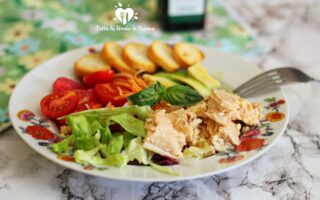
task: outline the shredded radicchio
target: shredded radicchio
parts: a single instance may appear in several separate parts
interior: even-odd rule
[[[155,163],[161,165],[166,165],[164,166],[171,165],[179,164],[178,160],[177,160],[173,158],[168,157],[157,154],[155,154],[152,158],[151,160]]]

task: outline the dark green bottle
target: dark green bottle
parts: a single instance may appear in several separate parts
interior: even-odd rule
[[[207,0],[158,0],[158,9],[159,7],[158,13],[162,28],[167,31],[178,31],[189,30],[202,29],[204,28],[204,24],[206,13],[206,8]]]

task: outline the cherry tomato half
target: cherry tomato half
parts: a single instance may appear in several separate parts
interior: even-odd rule
[[[79,104],[82,104],[96,99],[94,92],[94,90],[92,89],[89,89],[85,90],[74,90],[78,93],[79,97]]]
[[[75,112],[79,112],[84,110],[93,109],[100,108],[104,106],[99,102],[96,100],[91,100],[89,101],[78,105],[75,111]]]
[[[112,70],[108,70],[104,71],[99,71],[89,74],[84,77],[83,78],[83,82],[84,82],[86,86],[90,87],[94,87],[96,84],[107,83],[112,81],[114,76],[114,71]]]
[[[74,91],[68,91],[63,94],[59,95],[58,94],[52,93],[46,96],[41,100],[40,105],[42,113],[48,117],[53,119],[69,114],[75,110],[76,109],[79,102],[79,95]]]
[[[111,101],[112,105],[116,107],[121,107],[122,106],[127,102],[127,98],[113,98]]]
[[[118,96],[118,92],[114,84],[112,83],[107,83],[103,84],[99,84],[95,85],[94,92],[96,96],[99,100],[101,103],[106,105],[109,102],[115,97]]]
[[[62,94],[66,91],[78,89],[84,89],[84,87],[79,83],[75,81],[65,77],[59,77],[61,78],[56,79],[54,83],[53,84],[53,91],[54,93],[59,95]]]
[[[89,109],[93,109],[102,107],[102,105],[95,96],[94,91],[93,89],[88,89],[86,90],[75,90],[78,94],[80,99],[77,107],[75,111],[76,112],[77,112]]]

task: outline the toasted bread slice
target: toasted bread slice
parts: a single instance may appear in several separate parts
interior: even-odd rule
[[[111,68],[102,58],[100,53],[96,53],[94,54],[89,54],[85,55],[76,61],[74,66],[74,70],[77,76],[82,77],[86,75],[94,72],[99,71],[107,70]]]
[[[148,46],[140,43],[128,43],[124,48],[123,53],[123,57],[128,64],[132,67],[137,70],[144,70],[151,73],[156,71],[156,64],[154,63],[149,59],[147,51],[148,51]]]
[[[102,49],[102,51],[101,53],[104,60],[109,64],[116,69],[121,72],[132,72],[135,70],[132,68],[123,60],[122,55],[123,48],[122,48],[118,43],[114,42],[109,41],[111,42],[106,42]]]
[[[148,50],[148,55],[151,60],[162,68],[166,71],[168,72],[172,72],[177,70],[180,68],[178,63],[176,61],[173,56],[173,50],[166,44],[160,41],[154,41],[150,46]]]
[[[176,60],[180,65],[184,67],[188,67],[199,62],[204,58],[204,54],[197,48],[190,44],[183,42],[179,42],[175,44],[173,48],[173,55]]]

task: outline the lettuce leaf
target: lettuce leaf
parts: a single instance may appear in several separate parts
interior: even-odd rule
[[[207,145],[203,147],[202,148],[193,146],[191,146],[185,149],[183,153],[185,157],[186,157],[203,158],[211,152],[214,151],[214,147],[210,145]]]
[[[77,115],[79,116],[68,116],[67,118],[67,122],[70,127],[71,127],[72,131],[72,135],[76,136],[74,137],[79,137],[87,135],[91,135],[92,133],[91,125],[89,123],[86,117],[82,115]]]
[[[98,120],[94,120],[91,122],[89,122],[91,127],[91,131],[94,133],[95,133],[101,129],[102,128],[103,128],[101,124]]]
[[[79,137],[75,139],[75,141],[74,148],[76,149],[80,149],[86,151],[90,150],[98,146],[99,146],[100,142],[98,141],[100,140],[95,137],[89,136],[85,136],[83,137]]]
[[[94,119],[103,117],[107,117],[123,113],[126,113],[130,115],[134,115],[138,117],[139,119],[144,120],[149,117],[149,116],[152,111],[152,109],[148,106],[141,106],[134,105],[130,106],[122,107],[112,108],[114,109],[106,108],[102,108],[87,110],[70,114],[71,115],[61,117],[57,119],[62,119],[67,118],[70,116],[79,116],[79,115],[92,118]]]
[[[101,151],[103,154],[103,155],[107,157],[111,155],[118,154],[121,152],[123,145],[123,135],[117,135],[113,137],[112,137],[108,145],[102,145]]]
[[[68,153],[69,152],[70,142],[71,144],[74,140],[74,136],[72,135],[68,137],[63,139],[63,140],[59,142],[52,145],[52,150],[56,153],[60,154],[64,153]]]
[[[119,154],[110,155],[106,158],[106,162],[108,166],[112,166],[121,167],[126,166],[129,160],[128,159],[128,155],[124,153],[117,153]]]
[[[100,148],[99,146],[89,151],[79,150],[75,151],[74,156],[76,162],[82,164],[90,164],[96,166],[108,166],[108,164],[107,160],[102,158],[99,153]]]
[[[126,150],[127,155],[128,153],[129,161],[137,160],[140,164],[141,163],[145,165],[149,164],[148,158],[148,154],[146,150],[143,148],[142,143],[142,138],[140,137],[136,137],[138,138],[131,139],[128,146]]]
[[[100,147],[100,146],[97,147],[89,151],[79,150],[75,151],[74,156],[76,162],[84,165],[88,164],[99,167],[100,166],[112,166],[121,167],[125,166],[128,162],[128,157],[126,154],[120,153],[112,155],[110,155],[106,158],[102,158],[99,153]]]
[[[128,132],[125,132],[121,133],[123,136],[123,145],[125,149],[128,148],[129,144],[132,139],[136,137],[137,136],[135,136]]]
[[[101,143],[106,144],[108,144],[112,137],[112,134],[108,126],[106,127],[101,127],[98,131],[100,132],[101,136]]]
[[[117,123],[126,131],[134,135],[139,136],[145,136],[146,133],[144,127],[144,123],[142,120],[138,119],[127,113],[120,113],[122,114],[115,115],[108,117],[109,122],[110,121],[113,121]]]
[[[159,165],[152,162],[149,163],[152,168],[163,173],[164,173],[174,176],[179,176],[182,174],[178,172],[175,172],[170,168]]]

